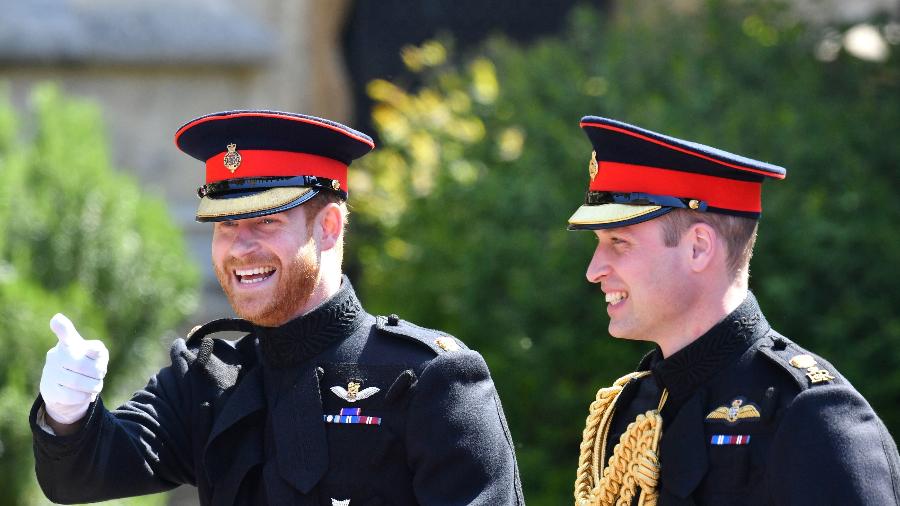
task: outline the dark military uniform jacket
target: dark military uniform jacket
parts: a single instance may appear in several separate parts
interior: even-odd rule
[[[607,456],[627,426],[639,414],[658,407],[663,387],[670,395],[663,408],[663,435],[659,447],[660,473],[658,506],[691,505],[869,505],[900,505],[900,462],[894,441],[868,403],[832,365],[772,330],[751,293],[738,309],[690,345],[663,360],[659,349],[644,358],[639,368],[653,374],[630,382],[619,396],[607,444]]]
[[[317,309],[278,328],[257,328],[242,320],[219,320],[197,330],[188,341],[176,340],[171,351],[172,364],[159,372],[125,404],[111,412],[98,400],[90,409],[81,431],[65,438],[51,435],[36,425],[36,416],[43,403],[38,397],[31,414],[37,477],[47,497],[56,502],[76,503],[158,492],[184,484],[197,485],[201,504],[222,505],[234,504],[387,506],[392,505],[524,505],[511,437],[498,396],[483,358],[454,338],[395,318],[374,317],[363,310],[345,276],[340,292]],[[211,332],[238,329],[251,333],[234,342],[209,337]]]

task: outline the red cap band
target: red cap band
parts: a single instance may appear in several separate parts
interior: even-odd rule
[[[255,177],[302,176],[316,176],[340,181],[342,191],[347,191],[347,172],[348,166],[334,159],[306,153],[266,150],[237,150],[242,160],[234,172],[228,169],[223,162],[227,152],[222,152],[206,160],[206,184],[212,183],[230,179]]]
[[[597,175],[590,184],[590,191],[601,191],[626,193],[639,192],[658,195],[697,199],[704,201],[711,207],[732,210],[757,213],[761,212],[761,182],[751,182],[660,168],[614,162],[600,161]]]

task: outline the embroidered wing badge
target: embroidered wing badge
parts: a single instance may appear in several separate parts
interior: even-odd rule
[[[360,390],[361,383],[354,382],[350,381],[346,389],[340,386],[334,386],[330,388],[333,393],[342,399],[348,402],[353,403],[359,400],[363,400],[379,392],[381,390],[376,387],[370,387]]]
[[[755,421],[759,419],[761,415],[756,405],[749,403],[745,404],[744,398],[737,398],[732,401],[730,406],[721,406],[716,408],[704,418],[708,421],[720,421],[730,425],[733,425],[741,421]]]

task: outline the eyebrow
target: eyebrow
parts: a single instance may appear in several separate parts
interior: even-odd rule
[[[600,237],[626,237],[630,238],[634,236],[634,233],[623,229],[624,228],[616,228],[614,229],[610,229],[600,230],[601,234]]]

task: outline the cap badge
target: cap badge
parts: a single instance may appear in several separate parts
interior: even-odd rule
[[[596,158],[596,151],[592,151],[591,159],[589,163],[589,174],[592,182],[598,173],[599,169],[599,165]]]
[[[816,359],[810,355],[802,354],[792,357],[789,362],[793,367],[800,369],[806,369],[807,373],[806,375],[813,384],[830,381],[836,378],[826,370],[819,368]]]
[[[223,162],[224,166],[233,174],[237,169],[240,165],[242,160],[241,155],[236,150],[236,144],[231,143],[226,146],[227,148],[227,152],[224,157]]]
[[[370,387],[360,390],[361,383],[350,381],[346,389],[340,386],[334,386],[330,388],[333,393],[342,399],[348,402],[353,403],[359,400],[363,400],[379,392],[381,390],[376,387]]]
[[[736,424],[738,421],[743,420],[749,421],[759,419],[761,415],[759,411],[755,405],[751,403],[744,405],[744,399],[737,398],[731,401],[730,407],[722,406],[716,408],[704,418],[708,421],[722,421],[730,425]]]
[[[336,191],[339,191],[341,186],[339,181],[335,179],[336,180],[332,180],[331,186],[332,184],[332,189]]]

